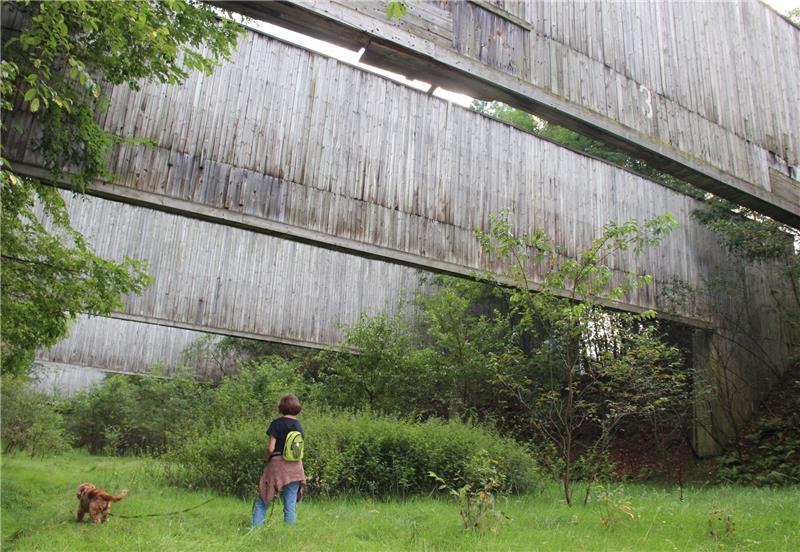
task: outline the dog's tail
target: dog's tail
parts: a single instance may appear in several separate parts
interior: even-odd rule
[[[118,496],[114,496],[100,489],[96,489],[94,492],[89,495],[91,498],[98,497],[103,500],[110,502],[116,502],[120,501],[128,496],[128,490],[123,490]]]
[[[110,494],[108,500],[111,502],[115,502],[120,501],[128,496],[128,491],[127,489],[122,491],[121,492],[118,496],[112,496]]]

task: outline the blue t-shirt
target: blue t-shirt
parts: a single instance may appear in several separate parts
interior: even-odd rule
[[[282,454],[287,436],[290,431],[299,431],[304,437],[304,433],[301,425],[299,421],[295,419],[286,417],[281,417],[272,421],[267,430],[267,435],[276,439],[275,448],[273,454]]]

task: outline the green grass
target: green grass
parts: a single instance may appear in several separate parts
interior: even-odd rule
[[[280,507],[264,529],[251,531],[249,526],[250,502],[166,486],[150,475],[149,462],[143,459],[96,457],[77,452],[38,461],[21,455],[2,457],[2,550],[296,550],[629,550],[800,550],[800,488],[777,489],[732,487],[686,489],[684,502],[679,501],[676,490],[631,484],[616,492],[633,507],[633,519],[619,511],[608,528],[603,523],[604,505],[596,501],[570,508],[563,504],[557,484],[550,485],[539,495],[514,498],[501,508],[511,519],[494,532],[478,533],[461,530],[456,503],[434,499],[415,499],[403,501],[335,500],[306,499],[298,506],[299,524],[294,528],[283,527]],[[129,498],[112,506],[112,518],[103,526],[75,522],[77,484],[87,480],[114,493],[129,488]],[[709,519],[730,516],[734,529],[724,534],[724,523],[716,521],[720,536],[709,536]],[[152,517],[121,517],[174,512],[194,507],[213,497],[212,501],[188,512]]]

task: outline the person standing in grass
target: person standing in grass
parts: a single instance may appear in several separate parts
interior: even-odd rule
[[[263,526],[270,503],[280,493],[283,499],[284,523],[294,525],[296,521],[296,503],[301,486],[305,484],[305,475],[302,460],[292,461],[284,459],[283,454],[289,432],[298,431],[304,436],[302,426],[297,418],[302,408],[296,395],[288,394],[281,398],[278,405],[278,411],[282,415],[272,421],[267,430],[268,444],[265,456],[267,463],[259,482],[259,495],[256,500],[252,515],[252,524],[253,528]]]

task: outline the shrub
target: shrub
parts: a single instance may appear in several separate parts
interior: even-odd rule
[[[497,507],[499,501],[505,501],[508,489],[506,477],[497,471],[497,462],[489,457],[488,453],[484,450],[480,450],[472,458],[467,466],[467,472],[462,480],[457,483],[451,483],[443,479],[433,472],[429,472],[429,476],[433,478],[439,485],[439,489],[447,491],[460,505],[460,515],[464,529],[496,531],[499,524],[507,518]]]
[[[64,413],[68,432],[77,446],[86,448],[93,453],[113,454],[148,453],[158,454],[164,450],[171,433],[194,422],[200,412],[203,401],[203,389],[195,382],[188,378],[165,379],[148,377],[112,376],[85,392],[78,394],[64,404]]]
[[[200,423],[205,427],[226,423],[236,420],[248,420],[274,417],[277,413],[277,404],[280,397],[288,393],[293,393],[299,397],[304,406],[313,401],[313,386],[304,382],[295,363],[278,356],[271,356],[256,362],[246,363],[238,375],[226,377],[220,386],[210,393]]]
[[[206,488],[244,498],[251,498],[255,496],[258,481],[264,466],[263,454],[266,448],[266,423],[251,421],[239,421],[231,423],[225,423],[204,431],[197,426],[194,431],[184,434],[179,442],[169,448],[162,458],[166,477],[169,482],[191,488]]]
[[[796,485],[800,482],[800,413],[800,380],[796,367],[775,390],[768,403],[762,406],[762,412],[751,420],[749,430],[737,445],[738,452],[732,451],[718,459],[717,478],[724,482],[762,486]]]
[[[368,414],[316,414],[302,418],[307,435],[304,461],[310,494],[329,496],[354,494],[378,497],[432,493],[439,486],[427,475],[432,470],[447,480],[459,480],[466,476],[473,456],[483,448],[497,463],[497,470],[507,480],[513,492],[529,491],[537,485],[537,471],[530,453],[521,445],[485,430],[457,422],[428,421],[423,423],[402,421],[391,418],[377,418]],[[265,449],[267,419],[260,422],[246,421],[219,426],[209,431],[197,431],[183,440],[164,456],[169,461],[168,476],[172,482],[187,486],[208,488],[245,497],[253,495],[263,466],[262,455]]]
[[[51,399],[45,395],[34,390],[26,379],[3,377],[1,382],[2,390],[1,404],[2,408],[2,422],[0,436],[4,453],[9,453],[21,450],[27,451],[31,456],[42,456],[60,452],[68,448],[69,444],[64,435],[63,420],[61,416],[55,409]]]
[[[171,439],[178,439],[180,435],[239,420],[268,417],[274,414],[278,398],[286,392],[294,392],[304,398],[310,394],[311,387],[303,383],[301,377],[292,363],[280,357],[270,357],[259,362],[246,364],[239,375],[225,378],[219,386],[214,388],[201,385],[189,377],[162,378],[148,377],[112,376],[85,392],[79,394],[66,402],[63,409],[68,432],[77,446],[87,448],[91,453],[118,454],[162,453]]]
[[[513,440],[501,438],[486,430],[455,421],[445,422],[432,419],[422,423],[406,422],[391,418],[377,418],[367,413],[319,416],[309,420],[307,445],[309,458],[307,462],[308,470],[314,477],[311,485],[314,491],[329,495],[348,493],[375,495],[398,495],[428,493],[438,487],[427,474],[432,470],[447,480],[455,480],[464,476],[471,457],[483,448],[498,462],[498,470],[506,475],[514,491],[523,491],[531,488],[535,481],[533,460],[528,451]]]

